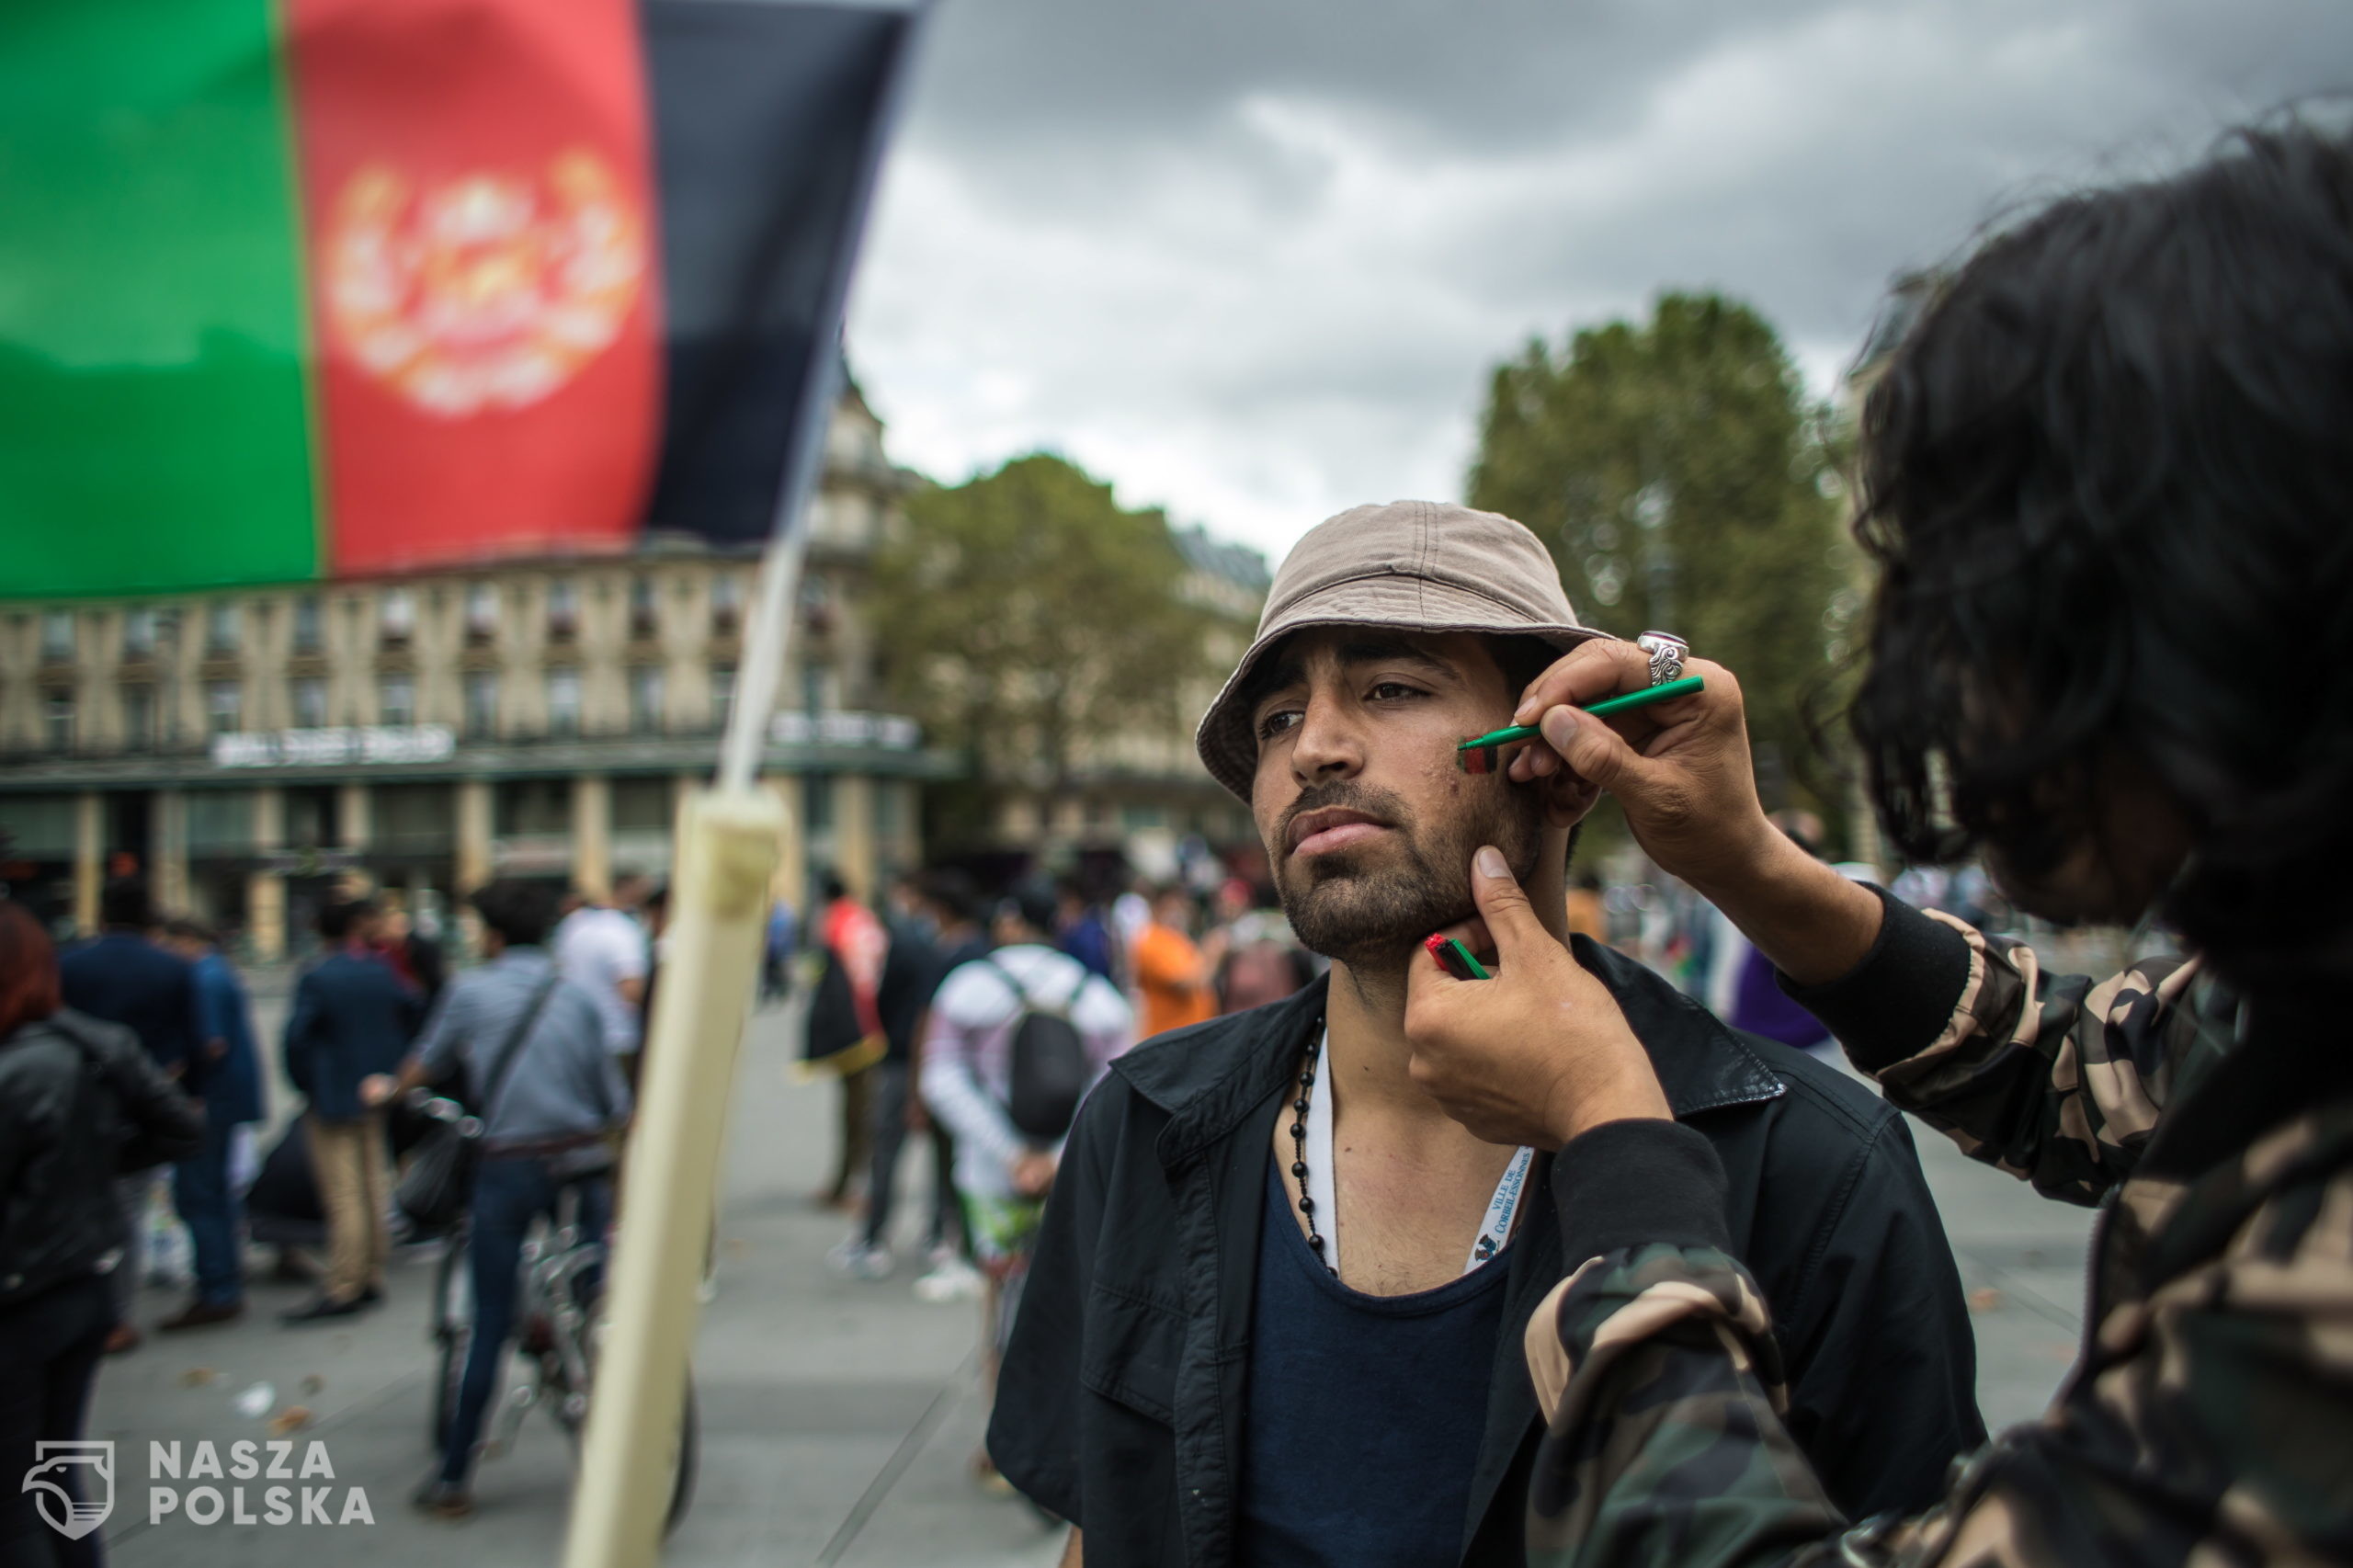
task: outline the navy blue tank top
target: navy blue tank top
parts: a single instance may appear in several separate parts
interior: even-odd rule
[[[1341,1285],[1306,1245],[1270,1158],[1252,1320],[1237,1560],[1245,1568],[1439,1568],[1459,1562],[1501,1324],[1506,1270],[1502,1255],[1471,1273],[1429,1291],[1397,1297],[1367,1296]]]

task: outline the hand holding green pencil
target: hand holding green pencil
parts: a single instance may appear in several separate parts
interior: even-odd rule
[[[1482,774],[1495,771],[1502,746],[1541,736],[1538,724],[1514,724],[1461,743],[1457,749],[1458,766],[1466,773]],[[1583,710],[1598,718],[1704,690],[1705,680],[1697,675],[1631,692],[1586,705]]]

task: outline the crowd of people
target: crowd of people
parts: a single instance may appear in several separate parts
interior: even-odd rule
[[[439,943],[411,926],[398,906],[347,889],[315,908],[316,950],[294,978],[278,1063],[298,1099],[267,1152],[252,1149],[251,1131],[268,1122],[267,1070],[244,984],[205,921],[159,911],[144,881],[124,876],[101,890],[99,932],[63,951],[22,906],[0,899],[0,1454],[77,1435],[101,1356],[134,1353],[144,1338],[136,1310],[165,1184],[189,1245],[191,1297],[153,1328],[175,1335],[235,1322],[246,1313],[248,1244],[278,1246],[279,1276],[313,1283],[310,1299],[279,1313],[290,1327],[350,1317],[383,1304],[386,1264],[394,1244],[443,1239],[395,1198],[403,1158],[441,1124],[416,1105],[417,1094],[450,1096],[479,1120],[481,1134],[464,1216],[474,1316],[462,1391],[440,1464],[417,1493],[418,1505],[444,1517],[471,1512],[469,1476],[506,1339],[523,1239],[563,1186],[576,1188],[593,1234],[610,1212],[609,1176],[626,1124],[652,971],[652,931],[638,911],[660,902],[643,878],[623,878],[604,899],[530,880],[497,880],[472,895],[483,963],[449,979]],[[67,1541],[39,1522],[28,1495],[0,1494],[0,1561],[95,1562],[96,1541]]]
[[[1002,893],[986,894],[963,869],[947,866],[893,879],[878,913],[858,903],[838,878],[827,878],[815,923],[806,1060],[832,1067],[842,1079],[839,1159],[819,1202],[858,1213],[858,1225],[829,1256],[835,1268],[862,1279],[887,1279],[898,1266],[892,1235],[901,1161],[912,1139],[928,1147],[931,1180],[923,1215],[916,1294],[932,1301],[983,1294],[991,1244],[975,1240],[975,1212],[991,1215],[1005,1198],[1009,1143],[995,1108],[1005,1096],[1007,1042],[978,1038],[1038,1011],[1085,1018],[1090,1046],[1089,1080],[1134,1042],[1279,999],[1312,982],[1319,965],[1242,878],[1225,878],[1205,897],[1181,882],[1141,882],[1109,900],[1089,895],[1077,879],[1025,878]]]

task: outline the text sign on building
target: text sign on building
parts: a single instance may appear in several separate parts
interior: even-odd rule
[[[216,767],[333,767],[370,764],[435,763],[453,756],[457,744],[453,729],[444,725],[343,727],[220,734],[212,738],[211,759]]]
[[[875,746],[893,750],[912,750],[919,744],[920,730],[915,720],[900,716],[853,711],[830,711],[813,716],[805,711],[784,711],[774,716],[770,728],[770,739],[781,744],[856,746]]]

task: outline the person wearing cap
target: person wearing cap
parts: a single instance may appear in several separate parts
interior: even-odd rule
[[[1979,1440],[1972,1332],[1951,1256],[1902,1119],[1863,1087],[1786,1046],[1733,1032],[1640,965],[1565,931],[1564,878],[1574,831],[1597,791],[1560,771],[1539,780],[1458,767],[1458,743],[1508,722],[1526,686],[1564,653],[1601,635],[1577,622],[1543,546],[1512,519],[1434,503],[1403,502],[1342,512],[1306,535],[1278,571],[1256,639],[1200,724],[1197,747],[1211,774],[1253,809],[1283,908],[1302,943],[1332,960],[1330,974],[1284,1001],[1177,1031],[1121,1056],[1085,1104],[1063,1152],[1008,1348],[987,1442],[1007,1480],[1075,1528],[1064,1559],[1123,1564],[1522,1564],[1528,1476],[1544,1428],[1519,1349],[1537,1303],[1563,1275],[1551,1156],[1476,1138],[1415,1084],[1403,1025],[1409,966],[1435,964],[1424,939],[1472,915],[1472,852],[1497,846],[1527,889],[1548,942],[1612,997],[1643,1043],[1675,1116],[1712,1145],[1727,1174],[1733,1247],[1777,1301],[1790,1429],[1841,1505],[1860,1514],[1913,1505],[1939,1492],[1949,1461]]]

